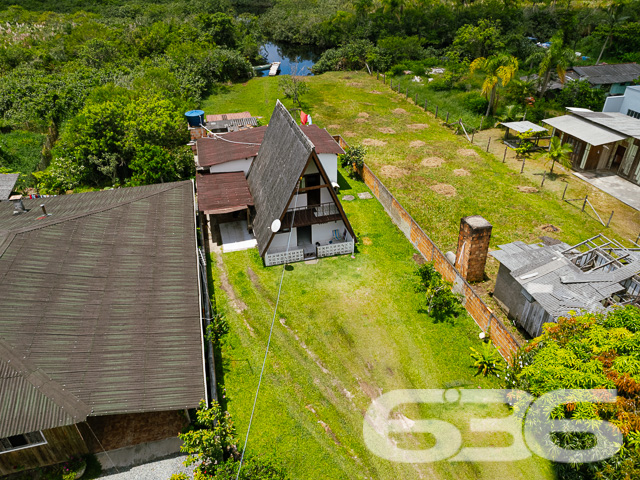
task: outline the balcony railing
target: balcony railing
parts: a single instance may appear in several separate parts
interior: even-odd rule
[[[337,206],[335,203],[322,203],[324,204],[301,206],[288,210],[281,224],[286,228],[290,227],[293,217],[293,227],[297,227],[325,223],[331,221],[340,220],[341,216]]]

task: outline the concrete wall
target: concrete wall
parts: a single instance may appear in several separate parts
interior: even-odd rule
[[[608,97],[605,101],[603,112],[619,112],[626,115],[629,114],[629,110],[640,113],[640,86],[630,86],[626,88],[623,96],[618,96]]]
[[[322,244],[326,244],[333,239],[333,230],[338,229],[341,236],[345,229],[344,222],[341,220],[322,224],[312,225],[312,243],[318,242]]]
[[[427,261],[433,261],[436,269],[441,273],[444,279],[454,284],[457,291],[463,295],[463,305],[480,328],[486,332],[489,327],[491,340],[505,359],[509,360],[520,346],[518,341],[479,296],[422,229],[393,196],[383,183],[374,174],[366,164],[363,168],[363,178],[366,184],[381,203],[393,221],[411,242]]]
[[[219,173],[232,172],[243,171],[246,176],[254,158],[255,157],[245,158],[247,159],[236,160],[216,165],[210,166],[210,173]]]
[[[269,253],[280,249],[286,249],[289,238],[289,232],[284,233],[279,233],[275,235],[273,239],[269,248]],[[293,228],[291,234],[290,249],[297,248],[297,239],[296,228]]]
[[[322,154],[318,154],[319,159],[329,178],[330,182],[337,182],[337,155],[333,154],[324,153]]]
[[[525,297],[522,294],[522,286],[511,276],[510,271],[505,265],[501,264],[499,268],[494,291],[494,298],[501,302],[507,312],[509,318],[519,320],[522,316],[522,310],[526,301]]]

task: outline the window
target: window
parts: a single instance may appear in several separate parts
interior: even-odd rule
[[[41,431],[37,431],[29,433],[11,436],[10,437],[0,438],[0,454],[16,450],[42,445],[47,443]]]
[[[635,111],[630,109],[627,110],[627,115],[637,119],[640,119],[640,112]]]

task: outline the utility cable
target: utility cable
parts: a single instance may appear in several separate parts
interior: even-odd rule
[[[209,134],[213,135],[214,138],[218,140],[222,140],[229,143],[245,145],[260,146],[261,144],[262,143],[240,142],[234,141],[223,138],[225,136],[213,132],[204,125],[201,122],[200,126],[206,130]]]
[[[264,357],[258,385],[255,396],[248,428],[237,474],[236,480],[239,480],[248,441],[259,393],[262,380],[265,368],[274,326],[283,283],[284,275],[286,268],[293,228],[300,186],[300,180],[297,187],[296,195],[288,239],[285,258],[285,262],[283,265],[279,287],[269,334],[268,340]]]

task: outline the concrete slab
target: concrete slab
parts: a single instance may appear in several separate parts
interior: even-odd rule
[[[605,192],[640,212],[640,186],[634,184],[609,171],[587,171],[585,172],[572,172],[575,176],[591,184],[597,188]]]
[[[218,224],[222,240],[222,251],[226,253],[227,252],[239,251],[254,248],[257,244],[255,237],[248,232],[246,221],[239,221]]]
[[[146,464],[155,460],[178,454],[183,441],[176,437],[172,437],[162,440],[146,443],[95,454],[102,467],[104,472],[110,472],[121,471],[136,465]]]

